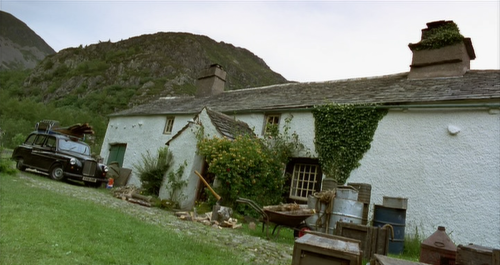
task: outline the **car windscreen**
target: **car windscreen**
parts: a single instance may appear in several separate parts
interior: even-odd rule
[[[59,139],[59,149],[63,151],[69,151],[86,155],[90,155],[90,150],[89,146],[86,145],[79,142],[77,142],[65,139]]]

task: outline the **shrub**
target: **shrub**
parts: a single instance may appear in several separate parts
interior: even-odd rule
[[[246,207],[240,204],[235,206],[235,201],[240,197],[250,199],[262,205],[272,205],[282,202],[285,189],[286,178],[283,173],[284,168],[292,155],[303,148],[296,133],[289,134],[291,117],[285,119],[285,124],[282,128],[282,132],[276,127],[271,128],[264,138],[258,138],[253,135],[238,135],[234,140],[216,137],[209,139],[201,137],[198,142],[199,154],[204,157],[209,166],[208,171],[216,176],[216,185],[215,189],[224,200],[224,204],[232,207],[238,212],[246,214],[254,214],[253,210],[245,212]]]
[[[199,143],[199,153],[204,156],[209,166],[208,172],[214,174],[216,177],[217,184],[214,188],[217,192],[224,200],[224,204],[232,207],[238,209],[239,205],[235,205],[235,201],[240,197],[248,198],[264,205],[276,204],[282,200],[281,196],[283,192],[284,179],[282,171],[283,165],[269,149],[257,138],[247,135],[239,136],[233,140],[215,137],[210,139],[202,139]]]
[[[151,195],[158,196],[165,174],[171,166],[172,162],[172,155],[166,146],[158,149],[158,154],[154,157],[148,150],[145,154],[141,154],[142,160],[142,164],[133,165],[137,171],[143,188],[145,193]]]

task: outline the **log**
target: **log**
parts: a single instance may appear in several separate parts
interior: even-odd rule
[[[150,202],[152,201],[152,197],[150,196],[146,196],[136,193],[132,193],[132,198],[138,199],[143,201]]]
[[[132,198],[128,198],[128,201],[134,203],[144,206],[149,207],[151,207],[151,203],[136,199]]]

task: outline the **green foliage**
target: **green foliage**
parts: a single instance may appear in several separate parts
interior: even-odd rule
[[[0,173],[3,173],[9,175],[15,175],[17,171],[16,170],[14,167],[14,164],[12,160],[11,161],[9,156],[5,156],[3,150],[3,148],[0,144]],[[0,135],[0,141],[1,139],[1,133]]]
[[[359,166],[359,162],[366,151],[370,149],[372,139],[379,122],[388,111],[384,109],[377,109],[372,106],[347,104],[343,105],[339,104],[326,104],[328,105],[316,106],[313,110],[313,115],[315,119],[315,145],[319,161],[323,171],[327,177],[335,179],[338,184],[344,184],[349,176],[351,171]]]
[[[187,186],[188,182],[187,180],[183,180],[182,177],[184,173],[185,168],[187,165],[186,161],[184,164],[180,166],[177,170],[170,172],[167,175],[166,181],[166,185],[169,190],[169,195],[170,201],[172,201],[175,205],[175,207],[179,208],[179,202],[185,198],[185,195],[182,193],[182,189]]]
[[[76,68],[75,72],[72,74],[90,76],[102,74],[109,66],[106,62],[99,60],[91,60],[87,61],[84,61],[79,64]]]
[[[290,158],[298,151],[304,149],[304,145],[300,142],[298,134],[294,132],[290,134],[290,127],[289,125],[293,117],[294,116],[290,116],[285,118],[281,134],[278,125],[267,125],[266,135],[265,133],[263,140],[264,145],[269,149],[276,158],[284,164],[288,163]]]
[[[21,133],[17,133],[12,139],[12,145],[17,146],[22,144],[22,142],[23,144],[26,138],[28,136]]]
[[[409,46],[413,50],[425,50],[436,49],[456,44],[462,42],[464,38],[460,33],[458,26],[453,22],[449,22],[439,27],[433,28],[423,32],[422,39],[419,43],[413,44]]]
[[[164,177],[166,173],[170,168],[172,163],[172,155],[167,147],[162,147],[158,149],[158,154],[154,156],[147,150],[145,154],[141,154],[142,160],[142,164],[135,164],[134,166],[137,171],[143,188],[146,194],[158,196]]]
[[[289,135],[288,119],[282,133],[278,132],[277,127],[262,139],[249,135],[240,135],[233,140],[215,137],[211,139],[200,137],[198,141],[199,154],[204,157],[209,166],[208,172],[215,175],[217,184],[214,188],[223,199],[225,204],[232,207],[237,211],[243,212],[246,207],[240,204],[235,204],[236,199],[243,197],[253,200],[262,205],[270,205],[282,202],[283,198],[285,178],[283,174],[284,167],[294,152],[302,147],[296,134]]]
[[[284,180],[282,171],[283,165],[259,139],[248,135],[240,136],[233,140],[215,137],[211,139],[202,139],[198,144],[199,154],[204,156],[209,166],[208,172],[216,175],[218,185],[215,188],[218,194],[224,199],[224,203],[234,208],[238,208],[238,205],[234,205],[235,201],[240,197],[248,198],[265,205],[275,204],[280,202],[283,191]]]

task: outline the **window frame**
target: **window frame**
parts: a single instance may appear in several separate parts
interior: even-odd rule
[[[169,135],[172,134],[173,126],[174,126],[175,118],[174,116],[167,116],[165,121],[165,125],[163,130],[163,134]]]
[[[302,158],[292,158],[286,167],[286,175],[288,175],[286,185],[288,190],[286,191],[287,201],[290,202],[302,203],[307,202],[308,195],[313,194],[321,190],[321,184],[323,177],[322,170],[318,159],[301,157]],[[302,165],[313,166],[315,169],[315,181],[307,188],[309,189],[308,193],[301,196],[296,196],[301,194],[293,191],[294,188],[293,181],[295,176],[295,172],[296,165]],[[298,180],[301,182],[304,180],[300,179]],[[302,183],[302,187],[304,187]],[[310,182],[310,176],[309,179]]]
[[[264,116],[264,124],[262,132],[262,135],[266,135],[268,132],[268,126],[271,125],[276,125],[278,128],[279,130],[279,126],[281,119],[281,113],[269,113]],[[271,119],[273,120],[270,120]]]

